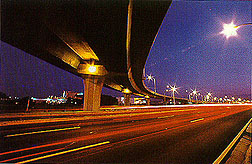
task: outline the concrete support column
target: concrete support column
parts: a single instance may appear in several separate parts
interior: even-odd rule
[[[148,105],[149,107],[151,100],[150,102],[150,98],[147,94],[145,97],[147,107]]]
[[[130,106],[131,93],[124,93],[124,106]]]
[[[104,83],[105,77],[103,76],[97,76],[89,75],[84,77],[83,76],[85,88],[84,91],[84,110],[87,111],[95,111],[95,112],[99,111],[101,99],[102,88]]]
[[[80,74],[82,74],[82,78],[84,79],[84,101],[83,110],[88,111],[92,111],[96,112],[99,111],[100,107],[101,99],[102,88],[104,83],[105,77],[108,73],[103,65],[95,65],[93,60],[90,60],[90,64],[87,63],[81,64],[80,63],[76,71]]]
[[[150,102],[151,102],[150,98],[146,98],[147,106],[150,106]]]
[[[166,104],[167,106],[167,99],[168,98],[164,97],[164,102],[163,100],[165,106]]]

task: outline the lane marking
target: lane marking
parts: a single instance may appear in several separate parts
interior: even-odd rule
[[[96,147],[102,145],[104,145],[110,143],[110,141],[106,141],[104,142],[103,142],[95,144],[82,147],[73,149],[60,152],[52,154],[50,154],[48,155],[35,158],[24,161],[18,162],[20,164],[31,162],[47,158],[60,155],[68,153],[77,151],[82,150],[89,148]]]
[[[3,136],[6,137],[13,137],[18,136],[29,135],[33,134],[46,133],[52,132],[63,131],[77,129],[81,128],[79,126],[77,127],[64,128],[60,129],[47,130],[32,132],[22,133],[9,135]]]
[[[176,115],[172,115],[168,116],[158,117],[158,119],[167,118],[174,117]]]
[[[247,128],[251,122],[252,121],[252,117],[248,122],[243,128],[232,141],[227,147],[221,154],[213,163],[213,164],[217,164],[221,163],[221,162],[231,149],[235,144],[239,138],[240,138],[243,133]]]
[[[176,112],[188,111],[199,110],[197,108],[195,109],[184,109],[174,110],[168,111],[154,112],[149,112],[152,113],[163,113]]]
[[[37,153],[25,155],[26,156],[20,156],[15,158],[9,159],[3,160],[5,161],[0,161],[0,163],[5,163],[11,161],[17,160],[30,157],[36,156],[48,153],[56,152],[62,150],[63,150],[72,145],[76,143],[74,142],[71,143],[61,148],[50,150]]]
[[[199,118],[201,119],[198,119],[190,121],[191,123],[199,121],[204,120],[204,118]]]
[[[14,150],[6,152],[0,153],[0,156],[8,154],[17,153],[17,152],[28,151],[33,149],[37,149],[47,147],[58,145],[63,144],[69,143],[69,141],[65,142],[55,143],[50,144],[37,146],[33,147],[24,148],[22,149]]]
[[[46,151],[33,154],[25,155],[26,156],[16,157],[11,159],[7,159],[2,161],[0,161],[0,163],[6,163],[7,162],[16,160],[25,158],[34,156],[48,153],[58,151],[65,149],[66,148],[60,148],[58,149],[57,149]]]

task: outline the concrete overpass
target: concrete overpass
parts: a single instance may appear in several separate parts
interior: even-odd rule
[[[95,111],[99,110],[101,93],[103,85],[125,93],[126,100],[128,100],[131,93],[147,97],[145,98],[153,97],[166,99],[170,97],[155,93],[147,88],[144,83],[145,78],[143,73],[145,64],[151,47],[153,43],[167,11],[172,1],[118,0],[119,1],[103,0],[94,1],[88,0],[75,0],[71,1],[65,0],[35,0],[37,1],[26,0],[18,1],[10,0],[8,1],[1,1],[1,40],[43,60],[83,78],[85,83],[84,106],[84,110],[91,110]],[[182,98],[181,101],[187,101]]]

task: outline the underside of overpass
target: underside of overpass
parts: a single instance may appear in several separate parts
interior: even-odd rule
[[[171,98],[153,92],[146,87],[144,83],[145,78],[143,73],[147,57],[164,18],[172,1],[118,0],[120,1],[102,0],[95,1],[87,0],[35,0],[37,1],[26,0],[18,1],[10,0],[8,1],[1,1],[1,40],[39,58],[83,78],[85,82],[85,93],[84,98],[85,110],[91,110],[95,111],[99,109],[101,90],[103,85],[128,94],[132,93],[142,96],[161,98]]]

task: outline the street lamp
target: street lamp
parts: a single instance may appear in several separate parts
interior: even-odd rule
[[[96,67],[94,65],[90,65],[88,68],[88,71],[91,73],[95,73],[96,71]]]
[[[216,102],[218,98],[216,97],[214,97],[214,102]]]
[[[153,77],[150,73],[150,75],[147,75],[147,80],[149,81],[153,81],[154,85],[154,90],[156,93],[156,79],[154,77],[154,75]]]
[[[187,91],[189,90],[184,91],[188,94],[188,96],[189,102],[193,102],[191,100],[191,95],[193,94]]]
[[[173,103],[175,106],[175,91],[176,93],[178,88],[176,88],[175,84],[174,86],[170,86],[171,90],[169,91],[172,91],[173,97]]]
[[[124,88],[122,92],[128,94],[132,92],[127,88],[125,88],[125,90]]]
[[[252,23],[246,23],[238,25],[235,25],[233,22],[233,21],[229,24],[223,24],[223,30],[219,33],[224,35],[226,36],[226,40],[227,39],[232,36],[237,36],[237,30],[242,26],[248,25],[252,25]]]
[[[193,103],[192,102],[192,98],[193,94],[191,92],[189,95],[189,102]]]
[[[199,93],[198,94],[200,99],[200,95],[201,96],[201,100],[203,103],[204,95],[200,93]]]
[[[193,91],[192,89],[193,93],[192,91],[193,95],[195,95],[196,99],[196,102],[198,102],[198,90],[197,92],[196,87]]]
[[[166,95],[166,93],[170,90],[166,89],[165,88],[164,95]]]
[[[211,100],[212,93],[211,92],[207,92],[206,98],[208,102]]]
[[[97,66],[96,68],[95,61],[94,60],[90,60],[90,63],[88,65],[88,72],[91,73],[95,73],[97,70]]]

